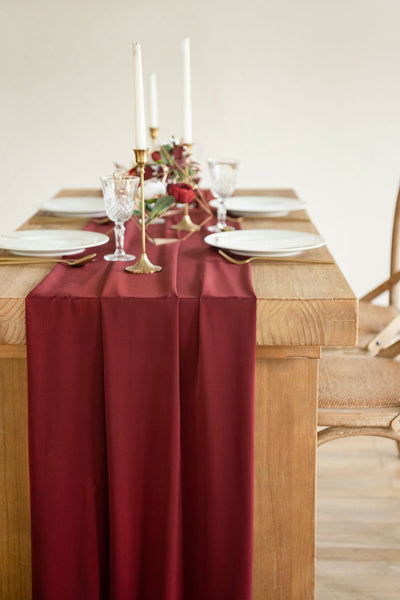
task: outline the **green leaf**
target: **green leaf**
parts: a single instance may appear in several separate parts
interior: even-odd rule
[[[154,219],[160,216],[172,206],[175,204],[175,198],[172,196],[164,196],[157,199],[153,206],[149,216],[147,220],[146,225],[150,223]]]
[[[168,165],[172,165],[175,163],[174,162],[170,155],[172,149],[171,145],[166,144],[166,145],[161,146],[160,152],[163,163]]]

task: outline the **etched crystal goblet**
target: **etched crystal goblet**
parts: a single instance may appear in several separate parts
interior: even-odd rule
[[[206,229],[213,232],[228,231],[235,229],[226,224],[226,209],[225,200],[233,195],[236,184],[237,170],[239,165],[239,161],[235,159],[213,158],[209,158],[208,162],[210,177],[210,186],[212,194],[218,199],[217,214],[217,225],[210,226]]]
[[[115,242],[115,253],[104,255],[104,259],[110,261],[130,261],[137,258],[133,255],[125,253],[124,246],[125,222],[133,215],[135,196],[140,178],[115,174],[113,176],[101,177],[101,182],[107,216],[114,222]]]

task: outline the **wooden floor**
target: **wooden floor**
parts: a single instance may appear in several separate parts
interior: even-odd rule
[[[317,545],[317,600],[400,600],[400,463],[395,442],[381,438],[359,437],[332,442],[318,448]]]

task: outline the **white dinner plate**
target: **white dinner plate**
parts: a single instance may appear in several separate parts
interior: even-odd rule
[[[226,232],[216,233],[206,236],[204,240],[207,244],[230,252],[234,254],[245,256],[292,256],[301,252],[323,246],[326,242],[320,235],[304,232],[288,230],[237,230]]]
[[[85,249],[105,244],[110,240],[107,235],[95,232],[75,230],[53,230],[29,230],[13,232],[14,233],[0,235],[0,247],[18,255],[42,257],[54,257],[81,253]]]
[[[289,212],[303,209],[305,205],[304,201],[297,199],[276,197],[260,196],[235,196],[226,200],[225,203],[227,210],[234,215],[246,217],[262,217],[269,216],[278,217],[287,215]],[[218,200],[212,200],[209,205],[215,209],[218,205]]]
[[[40,205],[40,209],[50,212],[56,216],[79,218],[87,218],[102,217],[106,215],[104,201],[103,197],[61,197],[57,198],[53,198]]]

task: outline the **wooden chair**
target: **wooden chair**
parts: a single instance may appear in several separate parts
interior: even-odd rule
[[[359,347],[365,347],[371,354],[378,354],[382,347],[386,347],[394,337],[400,330],[400,317],[396,319],[399,314],[400,304],[400,195],[400,189],[399,188],[396,204],[393,222],[391,250],[390,271],[390,277],[367,294],[360,299],[359,306]],[[388,306],[381,306],[372,304],[371,302],[385,292],[389,292],[389,302]]]
[[[396,361],[391,358],[381,358],[368,355],[363,356],[340,355],[340,353],[323,356],[320,361],[318,425],[326,428],[318,432],[318,446],[333,440],[356,435],[372,435],[390,438],[396,441],[400,452],[400,362]]]
[[[390,438],[396,441],[400,453],[400,362],[394,360],[400,353],[400,314],[399,310],[400,296],[400,190],[399,188],[394,217],[392,239],[390,277],[359,300],[359,342],[357,348],[338,351],[328,351],[323,354],[320,363],[318,426],[326,428],[318,432],[318,446],[332,440],[355,435],[374,435]],[[386,291],[389,291],[389,306],[374,305],[370,302]]]

